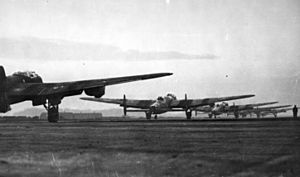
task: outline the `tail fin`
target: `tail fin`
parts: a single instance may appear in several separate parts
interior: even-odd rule
[[[10,110],[10,107],[9,102],[7,98],[6,91],[6,76],[5,71],[3,66],[0,66],[0,112],[4,113]]]
[[[0,66],[0,85],[2,85],[6,78],[6,74],[5,74],[5,71],[3,66]],[[0,87],[1,87],[1,86]]]

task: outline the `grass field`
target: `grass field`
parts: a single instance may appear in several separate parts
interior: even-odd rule
[[[57,123],[49,123],[44,120],[12,120],[0,120],[0,176],[80,176],[93,177],[97,176],[112,177],[151,176],[155,177],[162,176],[274,176],[282,177],[289,176],[298,176],[300,172],[300,121],[291,119],[267,120],[221,121],[198,121],[175,120],[169,121],[165,120],[151,121],[142,120],[106,121],[64,121]]]

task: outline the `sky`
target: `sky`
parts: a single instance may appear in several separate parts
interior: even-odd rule
[[[152,98],[171,92],[181,99],[186,92],[189,98],[202,98],[244,94],[255,94],[256,98],[234,101],[238,103],[242,103],[279,100],[282,104],[300,104],[300,100],[298,80],[300,76],[299,68],[300,46],[300,2],[296,0],[253,0],[249,1],[231,0],[130,0],[89,0],[83,1],[49,0],[45,1],[27,0],[0,0],[0,62],[5,67],[7,75],[19,70],[34,70],[43,77],[44,82],[77,80],[159,72],[174,72],[173,76],[157,79],[107,87],[105,97],[121,97],[125,93],[128,98]],[[83,102],[76,97],[70,98],[65,98],[60,107],[78,109],[93,108],[97,109],[112,107],[109,105]],[[30,102],[13,105],[14,111],[30,107]]]

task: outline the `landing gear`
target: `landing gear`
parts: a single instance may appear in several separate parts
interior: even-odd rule
[[[60,100],[55,102],[50,102],[48,99],[48,102],[44,104],[45,109],[47,110],[48,116],[48,122],[52,122],[54,123],[58,122],[59,118],[59,106],[58,106],[60,102]]]
[[[192,111],[189,109],[187,109],[186,112],[186,116],[187,120],[190,120],[192,116]]]
[[[52,107],[48,109],[48,121],[51,122],[58,122],[59,118],[58,105],[53,105]]]
[[[192,116],[192,110],[190,108],[190,103],[188,99],[187,98],[187,94],[185,94],[185,111],[187,120],[190,120]]]
[[[154,119],[157,120],[157,115],[156,116],[155,114]]]
[[[151,113],[150,112],[146,112],[146,119],[149,120],[151,119]]]
[[[234,112],[234,116],[236,119],[239,118],[239,113],[238,112]]]
[[[212,114],[208,114],[208,117],[211,118],[212,118]]]

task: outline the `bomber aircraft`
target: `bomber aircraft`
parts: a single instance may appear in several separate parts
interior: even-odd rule
[[[199,106],[209,105],[213,105],[217,102],[220,102],[230,100],[240,99],[245,98],[252,97],[255,95],[246,95],[232,96],[215,98],[193,99],[187,99],[187,95],[185,93],[185,99],[177,100],[175,95],[169,93],[165,97],[160,96],[155,100],[144,100],[126,99],[126,97],[124,94],[123,99],[97,98],[84,97],[80,99],[84,100],[107,103],[118,104],[123,107],[124,115],[125,117],[128,112],[145,112],[147,119],[151,119],[151,115],[154,115],[154,118],[157,119],[157,114],[160,114],[171,111],[185,111],[187,119],[191,119],[192,113],[192,108]],[[128,108],[139,108],[137,109],[127,109]]]
[[[293,105],[279,105],[277,106],[261,107],[252,109],[250,110],[246,110],[240,111],[240,115],[243,115],[241,116],[246,117],[248,115],[256,114],[258,119],[259,118],[261,117],[263,113],[267,112],[271,112],[276,110],[277,109],[290,107]],[[276,116],[274,115],[276,117],[277,117],[277,113]]]
[[[275,104],[279,102],[275,101],[273,102],[255,103],[251,104],[239,105],[232,104],[234,105],[229,105],[228,103],[224,102],[223,103],[214,105],[213,107],[209,106],[203,106],[197,107],[194,109],[196,113],[199,112],[209,113],[208,114],[209,118],[212,118],[213,115],[216,118],[217,115],[226,114],[224,113],[231,114],[232,114],[236,117],[234,118],[239,118],[239,112],[243,110],[250,110],[260,106],[270,105],[271,104]]]
[[[284,113],[293,109],[294,108],[284,108],[282,109],[274,109],[268,110],[261,112],[261,116],[263,117],[268,115],[273,114],[274,118],[277,118],[277,114],[280,113]]]
[[[32,101],[32,106],[43,105],[48,113],[48,122],[57,122],[59,118],[59,105],[64,97],[79,95],[84,91],[86,95],[94,97],[99,98],[105,94],[105,86],[135,81],[149,79],[171,75],[173,73],[159,73],[139,75],[120,77],[101,79],[86,80],[67,82],[47,83],[43,83],[42,79],[39,75],[34,72],[17,72],[7,77],[3,66],[0,66],[0,112],[3,113],[7,112],[11,109],[9,105],[25,101]]]

